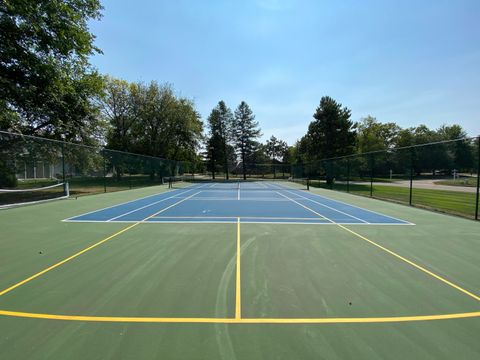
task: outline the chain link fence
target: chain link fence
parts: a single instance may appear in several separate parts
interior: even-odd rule
[[[310,163],[291,165],[292,178],[309,178],[311,186],[319,187],[387,200],[475,219],[479,220],[479,187],[480,137],[446,141],[353,155],[322,160]]]
[[[195,164],[191,163],[135,154],[95,147],[0,131],[0,188],[17,189],[27,189],[47,186],[60,182],[69,182],[70,194],[76,196],[95,193],[115,191],[162,184],[165,177],[184,175],[195,171]]]
[[[246,163],[247,179],[309,179],[310,186],[319,187],[387,200],[479,220],[479,187],[480,137],[432,143],[321,160],[302,164],[286,164],[282,163],[260,164]],[[0,131],[0,189],[23,189],[43,187],[62,182],[69,182],[70,194],[75,196],[87,194],[106,192],[163,184],[165,178],[185,175],[212,178],[214,172],[217,179],[226,178],[224,164],[215,164],[215,171],[205,163],[191,163],[129,153]],[[230,179],[243,178],[243,163],[229,164],[228,170]]]

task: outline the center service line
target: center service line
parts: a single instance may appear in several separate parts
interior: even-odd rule
[[[241,281],[240,264],[241,252],[240,229],[240,216],[237,219],[237,235],[236,258],[236,296],[235,315],[235,319],[237,320],[241,319]]]

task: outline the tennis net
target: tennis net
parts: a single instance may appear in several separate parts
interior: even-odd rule
[[[225,190],[260,191],[304,190],[309,190],[309,183],[308,179],[298,179],[278,180],[268,179],[270,180],[254,179],[241,180],[235,179],[228,180],[220,179],[200,178],[189,176],[183,176],[181,177],[173,177],[165,178],[164,182],[169,184],[170,188],[178,189],[189,188],[198,188],[204,190]]]
[[[38,188],[22,189],[0,189],[0,209],[33,204],[66,198],[69,196],[69,190],[68,183],[61,183],[53,185]]]

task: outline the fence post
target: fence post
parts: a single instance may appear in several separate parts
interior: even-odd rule
[[[478,136],[477,140],[478,150],[477,157],[478,155],[477,168],[477,177],[476,196],[475,217],[475,220],[478,220],[479,212],[479,205],[480,185],[480,136]]]
[[[413,176],[414,172],[413,161],[413,149],[411,150],[410,163],[410,176],[409,195],[409,205],[412,205],[413,184]]]
[[[106,167],[106,159],[105,150],[102,151],[103,163],[103,177],[104,193],[108,192],[107,191],[106,176],[107,178]]]
[[[211,156],[212,164],[212,179],[215,180],[215,169],[216,171],[215,166],[216,166],[215,162],[215,158],[213,150],[213,147],[212,149],[212,158]]]
[[[370,197],[373,197],[373,186],[374,168],[374,155],[372,154],[370,158],[371,171],[370,184]]]
[[[350,173],[350,161],[348,157],[347,160],[347,193],[349,193],[349,189]]]
[[[63,182],[64,184],[66,180],[65,169],[65,151],[64,146],[65,148],[65,144],[66,143],[62,142],[61,150],[62,154],[62,174]]]

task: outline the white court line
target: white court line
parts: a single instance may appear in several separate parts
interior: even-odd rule
[[[151,195],[149,195],[139,198],[125,202],[106,207],[87,212],[80,215],[76,215],[66,219],[62,220],[63,221],[67,221],[76,217],[79,217],[91,214],[96,212],[113,208],[119,206],[124,205],[149,198],[152,197],[166,194],[167,195],[172,192],[178,191],[181,189],[176,189],[172,190],[168,190],[164,192],[158,193]]]
[[[107,220],[106,222],[110,222],[117,219],[130,214],[149,207],[157,204],[170,199],[175,198],[179,195],[181,195],[194,190],[196,189],[191,189],[175,195],[146,205],[127,212]]]
[[[277,193],[286,198],[290,200],[303,208],[308,210],[313,213],[330,222],[334,224],[336,224],[336,222],[328,218],[314,210],[298,202],[297,201],[290,198],[285,195],[281,194],[277,192]]]
[[[198,198],[190,199],[192,201],[207,201],[211,200],[218,201],[237,201],[237,198],[233,197],[229,198],[222,198],[204,197],[196,197]]]
[[[363,208],[359,206],[353,205],[346,202],[345,202],[331,198],[311,192],[309,194],[325,199],[332,201],[334,201],[350,206],[369,212],[386,217],[399,221],[403,222],[404,224],[402,225],[414,225],[416,224],[405,220],[404,220],[388,215],[383,214],[375,211]],[[354,196],[356,195],[349,194],[349,195]],[[332,191],[336,191],[334,190],[329,190]],[[377,199],[372,199],[375,200],[379,200]]]
[[[210,219],[208,218],[219,219],[255,219],[260,220],[264,219],[273,220],[277,219],[282,220],[319,220],[319,218],[317,217],[308,218],[310,217],[303,218],[287,217],[263,217],[247,216],[243,217],[237,216],[154,216],[150,218],[167,219],[186,219],[203,218]]]
[[[310,195],[316,196],[320,198],[332,201],[334,201],[362,210],[379,215],[402,222],[404,226],[405,225],[415,225],[414,223],[401,219],[391,216],[387,215],[371,210],[367,209],[344,202],[336,199],[330,198],[326,196],[320,195],[313,192],[309,192]],[[277,187],[279,189],[285,190],[287,189],[279,186],[280,185],[275,184],[271,183],[273,184],[269,184],[273,187]],[[286,191],[303,191],[300,189],[289,189]],[[302,197],[303,196],[295,193],[298,196]],[[393,225],[395,224],[390,224]]]
[[[265,189],[269,189],[264,183],[260,182],[258,183],[261,184]]]
[[[296,190],[298,191],[302,189],[299,189],[291,188],[285,185],[283,186],[279,186],[281,185],[270,183],[272,184],[268,184],[272,187],[269,189],[286,190]]]
[[[285,199],[269,198],[247,198],[243,197],[239,200],[242,201],[246,201],[267,202],[287,202],[290,201]],[[238,201],[238,198],[228,198],[222,197],[224,198],[206,197],[196,197],[192,199],[189,200],[192,201]],[[297,198],[297,200],[302,200],[298,198]]]
[[[303,196],[297,194],[290,191],[286,191],[292,194],[300,197],[307,200],[322,206],[335,211],[339,213],[343,214],[349,217],[356,219],[365,223],[369,223],[369,222],[357,217],[344,212],[329,206]]]
[[[325,222],[297,222],[265,221],[261,221],[241,220],[241,222],[246,223],[271,224],[278,224],[280,225],[287,224],[318,225],[338,225],[373,226],[400,226],[415,225],[413,224],[389,223],[380,223],[376,224],[366,223],[347,223],[341,222],[337,223]],[[228,221],[185,221],[146,221],[124,220],[116,220],[109,223],[136,223],[136,222],[148,224],[163,223],[208,223],[213,224],[217,223],[220,224],[224,223],[228,223]],[[94,220],[66,220],[63,222],[74,223],[106,223],[106,221]],[[322,221],[322,218],[318,218],[317,220]],[[255,220],[258,218],[248,218]],[[236,218],[232,220],[235,220],[232,222],[236,222]]]
[[[142,220],[142,222],[147,222],[147,220],[156,216],[173,207],[179,205],[179,204],[188,200],[196,195],[201,192],[202,191],[195,193],[173,204],[153,214]]]
[[[267,224],[290,225],[338,225],[334,223],[324,222],[323,223],[321,218],[317,218],[316,221],[306,222],[295,221],[289,222],[285,221],[281,222],[273,221],[262,221],[240,220],[241,224]],[[209,220],[201,221],[197,220],[187,221],[176,220],[168,221],[146,221],[141,223],[150,224],[160,223],[165,224],[183,224],[187,223],[198,224],[220,224],[237,223],[237,219],[227,219],[224,221],[213,221]],[[345,223],[341,225],[358,225],[358,223]]]
[[[120,203],[110,206],[94,210],[78,215],[76,215],[66,219],[63,219],[62,222],[69,222],[73,219],[77,217],[81,217],[87,215],[97,212],[110,209],[119,206],[128,204],[133,203],[137,201],[146,199],[151,197],[158,196],[167,195],[170,193],[177,192],[183,189],[174,189],[172,190],[168,189],[167,191],[150,195],[132,200],[126,202]],[[183,188],[186,189],[191,187],[196,187],[190,190],[193,190],[199,188],[194,185],[190,185]],[[74,220],[74,222],[79,222],[82,220]],[[199,187],[207,186],[205,184]],[[176,194],[175,196],[179,195],[180,194]],[[106,222],[104,221],[98,221],[101,222]]]

